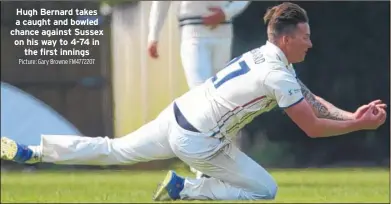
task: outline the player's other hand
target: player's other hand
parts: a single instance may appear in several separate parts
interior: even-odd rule
[[[148,50],[149,56],[155,59],[159,57],[158,50],[157,51],[158,47],[158,43],[157,41],[153,41],[149,43],[148,46]]]
[[[210,26],[211,29],[213,29],[217,27],[218,25],[224,21],[225,21],[225,14],[223,10],[221,8],[217,7],[212,7],[208,9],[212,12],[210,15],[208,15],[203,17],[203,21],[204,25]]]
[[[359,119],[357,119],[360,124],[364,130],[375,130],[385,122],[387,115],[385,110],[376,106],[375,104],[371,103],[368,106],[368,108],[366,110]]]
[[[355,112],[353,117],[355,118],[353,119],[358,119],[366,112],[369,107],[370,104],[372,104],[376,106],[378,108],[383,109],[383,110],[387,108],[387,105],[385,104],[380,100],[375,100],[370,103],[359,107]],[[377,109],[375,109],[374,111],[376,114]]]

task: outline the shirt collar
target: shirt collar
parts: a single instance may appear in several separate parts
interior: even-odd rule
[[[282,61],[288,68],[290,65],[286,57],[282,50],[277,46],[269,41],[267,41],[266,44],[267,49],[272,51],[272,52],[276,53],[279,60]]]

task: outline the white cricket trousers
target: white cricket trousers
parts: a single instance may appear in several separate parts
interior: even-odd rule
[[[181,199],[200,200],[208,199],[215,200],[247,200],[272,199],[276,196],[277,187],[276,183],[268,172],[227,140],[207,137],[201,133],[191,132],[181,128],[176,122],[172,103],[154,120],[148,123],[137,130],[123,137],[114,139],[99,137],[87,137],[68,135],[43,135],[40,147],[42,151],[42,162],[73,165],[81,164],[86,165],[129,165],[137,163],[178,157],[188,164],[211,176],[211,178],[190,179],[186,177],[184,188],[181,194]]]
[[[182,64],[187,82],[190,89],[203,83],[209,78],[215,75],[219,71],[224,68],[226,64],[230,61],[231,55],[231,37],[224,37],[220,38],[214,37],[196,37],[192,38],[188,37],[181,40],[181,52],[180,50]]]

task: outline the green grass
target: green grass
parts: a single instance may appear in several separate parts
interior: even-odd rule
[[[44,172],[22,173],[3,173],[1,176],[1,202],[38,202],[42,203],[47,202],[116,202],[151,202],[152,193],[155,189],[157,183],[161,181],[165,175],[166,171],[145,172],[127,171],[72,171],[70,172]],[[378,202],[389,203],[389,169],[310,169],[306,170],[293,169],[289,170],[272,170],[270,171],[277,181],[279,186],[279,191],[276,200],[271,202],[297,202],[301,203],[306,202],[364,202],[373,203]],[[178,171],[183,175],[192,175],[187,171]]]

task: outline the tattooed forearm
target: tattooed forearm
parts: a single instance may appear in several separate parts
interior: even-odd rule
[[[352,114],[337,108],[331,104],[320,98],[315,96],[300,80],[298,80],[299,84],[300,84],[302,93],[307,102],[311,105],[317,117],[321,118],[325,118],[335,120],[351,120],[352,118]]]
[[[349,120],[353,119],[353,114],[346,111],[340,109],[334,106],[323,99],[319,97],[315,97],[316,101],[326,108],[328,112],[328,114],[324,114],[324,118],[332,119],[337,120]]]
[[[326,107],[332,114],[333,115],[339,115],[342,121],[343,120],[350,120],[354,119],[353,113],[340,109],[336,107],[332,104],[323,99],[323,98],[316,96],[317,101],[318,101]]]

